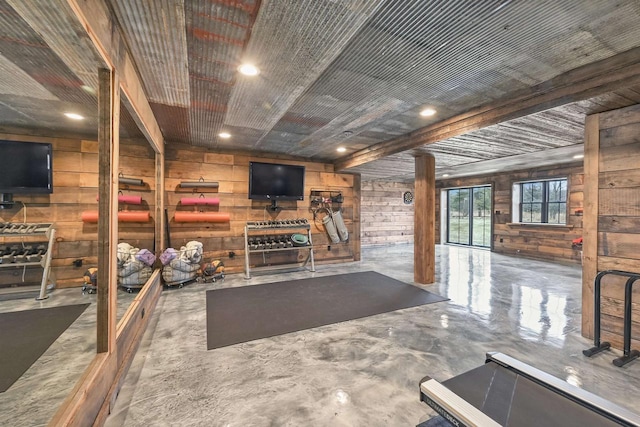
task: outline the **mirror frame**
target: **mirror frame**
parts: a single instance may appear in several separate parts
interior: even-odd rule
[[[84,2],[77,0],[68,0],[69,5],[92,41],[108,68],[99,70],[99,175],[101,196],[99,201],[98,266],[109,266],[98,270],[104,275],[99,278],[97,300],[97,354],[51,420],[48,425],[84,426],[104,423],[134,356],[162,290],[160,270],[156,270],[129,307],[121,322],[117,324],[116,307],[117,293],[112,285],[117,283],[115,258],[118,240],[117,223],[117,212],[120,93],[136,123],[155,152],[156,192],[155,223],[155,242],[157,251],[164,247],[164,140],[147,99],[132,59],[109,9],[99,0]]]

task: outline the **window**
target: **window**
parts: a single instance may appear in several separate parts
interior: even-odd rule
[[[514,222],[531,223],[566,224],[567,200],[567,178],[550,180],[514,183],[514,208],[517,202],[518,209],[513,209],[514,215]]]

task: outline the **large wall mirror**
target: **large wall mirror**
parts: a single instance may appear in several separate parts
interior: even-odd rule
[[[140,273],[135,286],[121,286],[132,282],[118,283],[117,276],[109,280],[108,293],[95,293],[95,272],[109,267],[99,264],[98,219],[100,183],[100,148],[98,130],[106,116],[100,113],[101,73],[114,58],[104,60],[87,34],[87,30],[68,2],[7,0],[0,5],[0,110],[0,195],[0,402],[0,425],[45,425],[60,415],[60,409],[68,407],[75,386],[81,384],[85,374],[101,373],[106,357],[98,352],[105,310],[104,295],[108,294],[109,331],[118,338],[108,346],[108,360],[117,359],[118,364],[110,362],[105,382],[110,385],[124,358],[129,357],[148,320],[144,315],[152,310],[161,290],[158,271]],[[148,250],[151,257],[162,250],[162,197],[163,159],[160,131],[154,128],[152,139],[135,113],[144,98],[140,88],[132,85],[135,109],[122,92],[117,108],[119,138],[112,140],[119,148],[117,171],[124,179],[116,185],[124,201],[117,207],[123,217],[139,215],[140,221],[120,221],[110,246],[128,242],[132,248]],[[106,33],[114,43],[111,47],[115,59],[126,55],[116,33]],[[82,408],[94,417],[101,400],[94,399]],[[110,12],[99,7],[93,12],[106,15]],[[147,104],[145,112],[148,121],[152,114]],[[117,82],[114,93],[121,93]]]
[[[5,103],[29,105],[35,118],[28,121],[29,128],[12,128],[12,133],[0,133],[0,154],[7,163],[1,170],[0,184],[7,192],[11,191],[13,203],[4,203],[0,212],[0,379],[0,425],[46,425],[96,355],[96,295],[82,290],[85,273],[90,267],[97,267],[96,233],[82,221],[82,213],[95,209],[98,184],[97,105],[96,88],[80,89],[78,102],[60,101],[61,94],[52,94],[54,90],[41,85],[39,89],[12,96],[2,94],[1,120],[10,120]],[[29,76],[10,72],[3,67],[0,79],[14,79],[15,85],[38,84]],[[82,119],[70,119],[63,116],[65,112],[81,115]],[[41,91],[44,99],[34,99],[34,91]],[[28,189],[30,180],[36,185]],[[50,177],[46,170],[50,162]]]
[[[127,102],[125,94],[121,92],[119,162],[118,175],[118,241],[117,258],[118,262],[117,319],[119,323],[134,300],[149,280],[156,264],[155,259],[162,248],[156,248],[155,234],[156,210],[156,154],[152,146],[147,140],[130,111],[131,105]]]

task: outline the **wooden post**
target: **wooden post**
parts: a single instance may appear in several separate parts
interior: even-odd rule
[[[97,349],[98,353],[115,351],[116,339],[117,269],[116,261],[118,237],[118,221],[117,216],[118,202],[119,136],[120,92],[117,76],[113,71],[106,69],[99,69],[99,92],[98,97],[99,119],[98,139],[99,153],[98,254],[97,319]]]
[[[159,253],[165,249],[165,227],[164,204],[165,195],[164,176],[164,152],[157,152],[155,156],[155,167],[156,181],[155,190],[156,194],[155,201],[156,206],[155,215],[155,244],[156,252]]]
[[[582,335],[589,338],[593,337],[594,317],[594,281],[597,274],[598,227],[599,179],[599,114],[586,116],[585,129],[584,158],[584,198],[583,229],[582,306]]]
[[[353,178],[353,235],[352,239],[354,247],[353,250],[354,261],[361,261],[361,174],[355,174]]]
[[[435,157],[426,154],[415,157],[415,187],[414,210],[414,282],[424,284],[434,283],[435,279]]]

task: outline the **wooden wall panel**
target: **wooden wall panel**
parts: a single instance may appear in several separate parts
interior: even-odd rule
[[[26,222],[55,222],[57,227],[56,242],[53,249],[52,272],[55,276],[58,287],[78,286],[82,285],[82,276],[88,267],[97,266],[97,224],[86,224],[81,221],[82,212],[88,210],[98,210],[98,146],[97,141],[63,138],[50,138],[38,136],[0,134],[0,139],[52,143],[53,149],[53,194],[25,195],[15,194],[14,199],[26,203]],[[145,187],[129,187],[121,184],[120,190],[125,194],[142,196],[143,205],[120,206],[121,210],[147,210],[151,212],[152,221],[147,224],[119,223],[120,241],[126,241],[138,247],[153,249],[155,194],[155,167],[154,152],[146,141],[122,140],[120,147],[120,171],[124,176],[143,178]],[[14,208],[0,210],[0,221],[23,222],[25,211],[19,203]],[[0,286],[22,283],[22,277],[18,282],[14,269],[1,269],[0,274]],[[38,272],[27,277],[36,277],[39,285],[42,269],[31,267]],[[74,259],[84,259],[83,267],[74,267],[72,263]],[[31,283],[25,277],[25,283]]]
[[[360,207],[360,197],[354,186],[358,181],[353,174],[333,173],[333,165],[276,158],[255,157],[245,154],[213,153],[203,148],[174,144],[166,149],[165,175],[166,207],[169,219],[171,246],[178,249],[189,241],[196,240],[203,243],[205,260],[220,259],[224,261],[227,272],[242,272],[244,267],[244,226],[247,221],[306,218],[312,223],[312,235],[316,263],[354,261],[360,252],[359,239],[353,237],[357,228],[354,216]],[[277,205],[283,208],[277,215],[264,209],[271,203],[263,200],[249,200],[248,195],[249,161],[256,161],[302,165],[306,167],[304,201],[279,201]],[[323,213],[319,213],[315,218],[310,205],[311,190],[327,190],[342,192],[345,202],[340,204],[345,222],[350,235],[348,242],[330,243],[321,221]],[[180,206],[180,198],[197,196],[201,193],[179,187],[180,181],[198,181],[201,177],[206,181],[214,181],[220,183],[217,191],[202,193],[207,197],[216,197],[220,199],[220,206]],[[176,211],[226,212],[230,214],[230,223],[178,223],[173,219]],[[266,253],[264,260],[260,254],[251,255],[252,264],[295,262],[307,254],[302,251]],[[273,231],[273,234],[294,233],[296,230],[284,232]]]
[[[561,166],[520,170],[501,174],[443,180],[439,180],[436,185],[442,191],[449,188],[491,185],[493,190],[493,236],[492,243],[493,251],[510,255],[577,263],[581,261],[581,251],[572,248],[572,240],[582,236],[582,215],[580,211],[584,205],[583,191],[584,187],[583,167],[574,163]],[[565,176],[568,180],[568,191],[567,226],[512,224],[512,187],[514,182],[539,179],[545,179]],[[440,236],[440,194],[436,199],[436,236],[438,243]]]
[[[589,195],[589,209],[585,209],[585,243],[589,249],[585,246],[585,263],[583,267],[583,336],[593,337],[593,282],[596,272],[606,270],[619,270],[640,273],[640,167],[640,104],[587,117],[587,143],[592,166],[584,171],[588,186],[585,190],[585,198]],[[624,289],[625,279],[606,275],[602,282],[602,339],[610,341],[615,348],[622,348]],[[637,347],[640,343],[640,286],[635,286],[633,310],[632,345]],[[587,235],[591,237],[587,243]]]
[[[414,237],[414,204],[404,204],[402,195],[407,191],[414,192],[414,183],[406,183],[375,181],[362,183],[362,205],[361,210],[362,246],[385,245],[403,243],[413,243]]]

